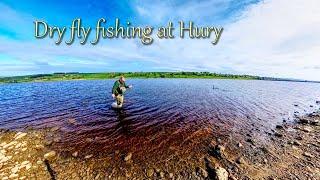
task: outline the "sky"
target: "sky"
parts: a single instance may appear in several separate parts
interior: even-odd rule
[[[1,0],[0,8],[0,76],[9,76],[61,72],[106,72],[145,71],[205,71],[221,73],[244,74],[273,77],[290,78],[310,80],[320,80],[320,0],[193,0],[189,1],[159,0],[150,1],[144,0],[103,1],[85,0],[56,1],[24,0],[19,1]],[[103,39],[96,45],[87,44],[81,45],[77,41],[69,46],[63,43],[55,46],[53,38],[38,39],[34,38],[34,20],[42,20],[51,25],[70,27],[72,22],[75,18],[81,18],[84,26],[94,28],[98,19],[103,18],[112,23],[118,17],[122,22],[130,21],[132,25],[144,27],[149,26],[158,27],[167,25],[170,20],[178,30],[180,20],[186,22],[193,21],[196,26],[210,26],[223,27],[224,29],[218,44],[214,46],[209,42],[213,39],[200,39],[178,38],[162,40],[156,38],[156,33],[153,33],[154,42],[148,46],[141,44],[140,39]]]

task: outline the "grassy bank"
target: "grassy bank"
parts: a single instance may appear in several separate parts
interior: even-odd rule
[[[243,75],[221,74],[205,72],[129,72],[119,73],[121,72],[114,73],[110,72],[106,73],[78,73],[56,73],[50,74],[28,75],[24,76],[4,77],[0,78],[0,83],[10,83],[29,82],[50,81],[73,80],[86,80],[105,79],[109,79],[116,78],[122,75],[128,78],[196,78],[219,79],[260,79],[262,78],[257,76]]]

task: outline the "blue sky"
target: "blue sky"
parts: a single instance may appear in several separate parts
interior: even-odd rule
[[[320,7],[320,2],[316,0],[310,0],[302,2],[298,0],[267,0],[263,1],[255,0],[220,0],[164,1],[156,0],[151,2],[146,0],[100,1],[73,0],[69,1],[42,1],[38,0],[18,1],[5,0],[0,2],[0,76],[9,76],[31,74],[61,72],[68,72],[145,71],[207,71],[224,73],[245,74],[314,80],[320,80],[320,35],[320,14],[316,7]],[[71,27],[72,19],[81,18],[85,26],[95,27],[97,20],[102,17],[110,21],[119,18],[124,22],[129,21],[136,26],[151,26],[158,27],[172,21],[177,29],[179,20],[187,21],[192,20],[198,26],[221,26],[225,29],[217,46],[212,46],[209,40],[180,39],[160,40],[155,37],[153,44],[148,46],[142,45],[139,39],[102,39],[99,44],[94,46],[89,43],[83,46],[76,42],[70,46],[61,43],[58,47],[51,38],[34,39],[34,20],[43,20],[52,25]]]

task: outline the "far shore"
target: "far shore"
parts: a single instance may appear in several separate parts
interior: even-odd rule
[[[281,81],[306,82],[320,83],[319,81],[310,81],[294,79],[289,79],[268,77],[264,77],[248,75],[243,75],[223,74],[207,72],[117,72],[95,73],[85,73],[71,72],[69,73],[64,73],[42,74],[30,75],[20,76],[4,77],[0,77],[0,83],[11,83],[34,82],[39,82],[56,81],[79,80],[91,80],[112,79],[117,78],[122,75],[128,78],[142,79],[155,78],[180,78],[201,79],[222,79],[245,80],[258,80]]]

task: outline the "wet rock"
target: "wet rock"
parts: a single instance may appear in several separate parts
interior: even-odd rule
[[[312,132],[313,129],[310,127],[305,127],[301,129],[303,131],[308,133]]]
[[[306,124],[310,123],[309,122],[309,119],[308,119],[304,117],[299,117],[298,120],[299,118],[299,123]]]
[[[240,164],[244,164],[245,162],[243,158],[241,157],[240,157],[236,159],[236,163]]]
[[[88,159],[90,158],[94,156],[91,154],[89,155],[87,155],[83,158]]]
[[[265,159],[263,160],[266,165],[268,162],[268,161],[269,160]]]
[[[169,173],[169,178],[173,178],[174,177],[173,173]]]
[[[44,146],[42,145],[35,145],[35,148],[38,150],[44,149]]]
[[[126,162],[131,160],[132,156],[132,153],[130,152],[125,156],[124,161],[126,161]]]
[[[197,170],[197,175],[202,176],[200,177],[207,178],[208,176],[208,172],[202,168],[200,167],[198,167]]]
[[[60,142],[61,140],[61,138],[59,137],[55,137],[53,140],[53,142]]]
[[[94,179],[96,180],[100,178],[100,174],[98,173],[95,177]]]
[[[22,138],[26,136],[28,134],[26,133],[18,132],[15,136],[15,140],[21,139]]]
[[[221,145],[217,145],[215,148],[215,152],[219,155],[220,155],[224,154],[225,148],[225,147]]]
[[[23,165],[25,165],[31,163],[28,161],[24,161],[20,164]]]
[[[253,145],[255,145],[255,143],[253,139],[250,138],[246,140],[248,142],[252,144]]]
[[[152,177],[154,173],[154,169],[153,168],[149,168],[151,169],[148,169],[146,173],[148,177]]]
[[[46,146],[51,146],[53,143],[53,141],[51,140],[45,140],[44,143]]]
[[[78,152],[77,151],[73,153],[72,154],[73,157],[78,157]]]
[[[281,125],[276,125],[276,128],[279,129],[283,129],[283,126]]]
[[[307,157],[312,158],[314,157],[311,153],[305,152],[302,154]]]
[[[3,148],[4,149],[8,149],[12,146],[16,145],[17,143],[17,141],[13,141],[9,143],[4,145]]]
[[[30,163],[26,165],[25,168],[27,170],[31,169],[32,165],[31,163]]]
[[[159,174],[161,178],[164,178],[165,177],[165,173],[164,172],[160,172],[160,174]]]
[[[296,140],[302,140],[304,139],[300,136],[298,136],[297,135]]]
[[[283,137],[283,134],[279,133],[280,132],[276,132],[273,134],[277,137]]]
[[[52,132],[54,132],[60,129],[60,127],[56,126],[54,127],[53,127],[49,130]]]
[[[215,173],[216,175],[215,179],[220,180],[228,180],[228,174],[227,170],[221,167],[219,167],[215,169]]]
[[[56,154],[56,152],[55,151],[51,151],[49,152],[44,155],[44,159],[49,160],[51,160],[55,158]]]
[[[68,122],[71,124],[76,125],[77,123],[76,119],[72,118],[73,119],[69,119]]]
[[[9,179],[14,179],[19,177],[18,174],[11,174],[9,177]]]
[[[92,138],[86,138],[86,142],[90,143],[94,141],[93,140]]]
[[[44,161],[38,160],[37,163],[39,165],[41,165],[43,162]]]
[[[311,121],[310,120],[310,124],[316,126],[320,126],[320,121],[315,119]]]
[[[16,166],[12,168],[11,171],[11,172],[15,174],[16,173],[19,171],[19,166]]]
[[[293,145],[299,146],[303,145],[301,143],[297,141],[293,141]]]

